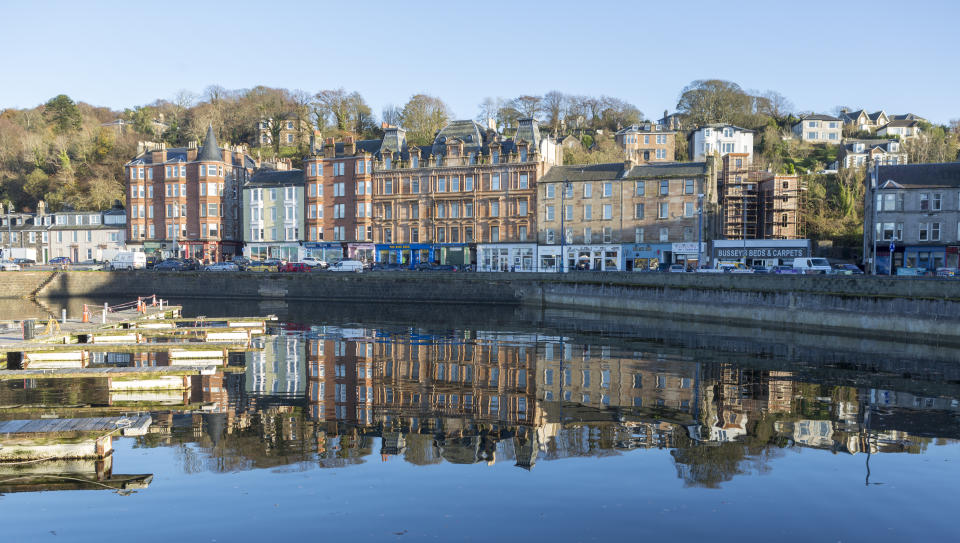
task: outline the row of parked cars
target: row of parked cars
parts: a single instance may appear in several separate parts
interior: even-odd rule
[[[773,266],[756,265],[749,267],[739,262],[720,262],[714,267],[702,267],[698,269],[687,268],[681,264],[670,265],[669,272],[726,273],[763,274],[785,275],[808,274],[845,275],[863,275],[864,271],[854,264],[842,263],[832,265],[824,258],[805,258],[803,259],[795,259],[792,263]]]

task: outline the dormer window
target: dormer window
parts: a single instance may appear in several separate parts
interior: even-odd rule
[[[499,151],[495,150],[494,149],[491,153],[491,160],[493,164],[498,164],[499,162]]]
[[[414,168],[419,168],[419,158],[418,156],[414,154],[415,155],[411,155],[411,167]]]
[[[890,142],[889,145],[889,151],[892,152],[898,152],[899,146],[898,142]]]
[[[864,144],[860,143],[856,143],[858,144],[855,144],[855,148],[854,150],[859,153],[864,151]]]
[[[391,168],[391,157],[384,157],[384,169],[386,170],[390,170]]]
[[[520,161],[522,162],[526,162],[527,160],[528,153],[527,152],[527,148],[525,147],[521,147],[520,152]]]

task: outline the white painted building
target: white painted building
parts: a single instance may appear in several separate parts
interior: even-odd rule
[[[754,131],[727,124],[709,124],[699,128],[692,133],[689,138],[689,151],[691,160],[696,162],[705,160],[706,156],[716,153],[721,157],[730,153],[747,153],[752,161],[753,156],[754,136]]]

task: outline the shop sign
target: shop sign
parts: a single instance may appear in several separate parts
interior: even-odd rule
[[[679,254],[693,254],[698,253],[698,244],[695,242],[681,242],[677,243],[672,243],[672,252]],[[705,243],[701,243],[701,252],[706,252]]]
[[[715,259],[724,259],[757,258],[801,258],[809,256],[809,249],[805,247],[725,247],[723,248],[715,248]]]

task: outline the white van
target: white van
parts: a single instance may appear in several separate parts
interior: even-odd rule
[[[115,257],[109,263],[108,269],[112,271],[117,270],[145,269],[146,265],[146,256],[144,252],[128,251],[122,251],[117,253]]]
[[[824,258],[813,258],[807,257],[805,258],[794,258],[792,267],[800,273],[803,274],[827,274],[832,272],[832,269],[828,261]]]
[[[359,273],[363,271],[363,263],[356,260],[342,260],[329,266],[328,270],[334,272],[354,272]]]

